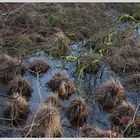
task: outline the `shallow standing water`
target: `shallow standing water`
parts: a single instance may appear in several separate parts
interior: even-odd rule
[[[64,72],[66,76],[72,79],[72,80],[76,85],[78,89],[83,91],[83,96],[85,97],[89,97],[90,99],[85,98],[86,101],[89,106],[90,113],[87,120],[87,123],[91,124],[93,127],[97,127],[103,130],[110,130],[110,123],[109,119],[110,113],[104,112],[103,112],[101,107],[100,107],[96,101],[96,96],[95,98],[96,93],[96,89],[106,80],[112,77],[121,81],[123,80],[122,77],[117,74],[114,73],[107,65],[103,64],[101,64],[101,68],[99,70],[96,75],[86,74],[83,75],[82,82],[82,89],[79,85],[77,81],[76,72],[76,63],[74,62],[70,62],[64,63],[64,61],[62,60],[57,59],[50,56],[44,52],[38,52],[36,53],[31,55],[27,57],[24,61],[24,62],[27,66],[33,61],[36,59],[41,58],[47,59],[51,68],[48,72],[44,74],[38,79],[28,71],[26,72],[25,77],[27,80],[31,82],[33,89],[32,97],[31,97],[29,101],[30,107],[31,112],[30,113],[27,121],[28,123],[30,119],[37,109],[40,103],[45,100],[48,96],[52,94],[51,90],[50,89],[47,84],[48,81],[58,72]],[[16,130],[12,130],[12,126],[11,128],[10,125],[7,121],[0,120],[0,137],[20,137],[21,135]],[[63,112],[61,115],[61,120],[63,127],[64,133],[64,137],[78,137],[78,133],[76,129],[72,127],[71,126],[68,119],[67,118]],[[137,93],[130,91],[129,92],[126,88],[127,94],[127,96],[126,101],[130,102],[136,105],[140,102],[140,97]],[[76,56],[80,55],[80,51],[82,50],[81,45],[75,44],[74,44],[70,46],[70,48]],[[78,96],[78,93],[74,93],[69,99],[62,101],[64,107],[67,107],[72,99],[76,96]],[[4,105],[7,99],[6,97],[1,97],[0,113],[0,117],[4,117],[2,115]],[[1,95],[5,95],[5,87],[2,85],[0,85],[0,93]],[[140,115],[140,110],[138,110],[138,114]],[[5,130],[3,129],[6,128]]]
[[[87,97],[91,99],[90,100],[86,98],[85,99],[89,107],[90,113],[88,117],[87,122],[88,123],[94,127],[97,127],[103,130],[110,130],[110,123],[109,119],[110,113],[104,112],[97,102],[96,99],[96,90],[104,81],[113,77],[121,82],[123,81],[123,77],[113,71],[112,71],[110,67],[104,64],[101,64],[101,66],[99,70],[96,75],[88,74],[84,74],[82,79],[82,83],[80,87],[76,76],[76,63],[74,62],[70,62],[64,63],[64,60],[61,60],[48,55],[44,52],[38,52],[36,53],[28,56],[24,61],[24,62],[27,66],[33,61],[36,59],[41,58],[47,59],[51,68],[48,72],[44,74],[38,79],[28,71],[26,72],[25,77],[28,81],[30,81],[34,90],[33,91],[32,96],[29,101],[30,107],[31,112],[30,113],[27,122],[29,122],[32,116],[36,111],[40,103],[46,99],[46,98],[52,94],[52,93],[50,89],[47,84],[48,81],[58,72],[64,72],[67,77],[71,78],[71,79],[75,84],[79,90],[82,90],[83,96],[83,97]],[[21,134],[17,131],[12,129],[14,128],[11,127],[9,122],[3,120],[3,111],[5,104],[8,99],[4,96],[6,91],[4,85],[0,84],[0,117],[0,137],[21,137]],[[64,133],[64,137],[78,137],[78,134],[76,129],[72,127],[71,126],[68,119],[67,118],[63,112],[61,115],[61,120],[63,127]],[[129,102],[135,105],[139,104],[140,102],[140,96],[139,92],[131,91],[125,87],[127,95],[125,101]],[[80,43],[75,43],[77,44],[73,44],[69,47],[75,56],[79,56],[81,52],[83,52],[82,44]],[[78,96],[78,92],[72,95],[69,99],[62,101],[62,104],[66,107],[68,106],[71,100],[77,96]],[[118,31],[122,31],[127,25],[128,24],[122,24],[118,26]],[[138,26],[134,33],[135,37],[140,35],[140,27]],[[140,115],[140,108],[136,114]],[[115,19],[117,18],[113,17],[115,21]],[[109,14],[111,13],[106,13]],[[128,25],[130,24],[129,22]]]

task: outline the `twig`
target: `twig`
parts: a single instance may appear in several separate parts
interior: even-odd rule
[[[40,97],[40,102],[44,101],[42,99],[42,98],[40,90],[41,88],[39,85],[39,74],[37,72],[37,81],[36,79],[37,85],[38,93]]]
[[[28,70],[33,73],[37,76],[36,84],[37,84],[38,93],[40,98],[40,102],[44,101],[42,99],[42,98],[40,90],[41,88],[39,85],[39,76],[40,78],[39,72],[35,72],[29,69]]]

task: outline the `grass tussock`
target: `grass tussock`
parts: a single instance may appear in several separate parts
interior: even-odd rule
[[[110,119],[112,123],[112,129],[114,129],[119,132],[120,132],[125,129],[125,128],[129,123],[131,121],[134,114],[134,112],[135,110],[133,105],[129,103],[127,104],[128,103],[123,103],[123,104],[117,107],[113,110],[112,109],[112,113]]]
[[[112,54],[113,55],[109,56],[109,63],[111,68],[116,71],[123,74],[129,74],[135,72],[139,72],[140,70],[140,66],[139,68],[140,62],[140,50],[139,39],[135,39],[130,38],[126,39],[125,39],[121,45],[121,46],[119,49],[118,47],[114,48],[113,47]]]
[[[0,54],[0,81],[5,82],[3,83],[7,83],[18,75],[23,74],[24,74],[24,67],[23,65],[22,67],[21,60],[14,58],[13,58],[8,55],[4,54]]]
[[[123,87],[120,83],[119,81],[115,81],[114,79],[110,79],[110,80],[105,81],[97,91],[97,99],[98,101],[102,106],[105,111],[110,111],[121,104],[122,103],[124,99],[126,94],[125,95],[125,91]]]
[[[50,67],[47,60],[43,59],[36,59],[38,60],[34,60],[31,64],[30,63],[29,70],[31,70],[32,73],[37,74],[42,74],[46,72],[50,69]]]
[[[57,92],[60,98],[65,99],[72,95],[76,90],[76,88],[72,81],[63,74],[65,73],[60,72],[56,74],[55,74],[52,79],[48,82],[48,84],[52,90],[53,92]]]
[[[32,127],[31,131],[27,130],[28,137],[60,137],[62,134],[62,127],[60,119],[60,114],[58,109],[50,105],[48,105],[44,104],[40,106],[39,111],[38,110],[36,117],[35,115],[35,120],[34,122],[36,125]]]
[[[17,126],[21,124],[25,123],[29,113],[30,109],[29,110],[29,105],[25,98],[21,97],[23,96],[18,96],[17,94],[14,96],[12,96],[16,98],[14,99],[12,99],[6,103],[4,110],[4,112],[3,113],[5,118],[9,119],[9,120],[13,125]]]
[[[45,100],[45,104],[48,105],[50,105],[57,108],[61,110],[62,109],[62,105],[58,97],[58,95],[52,95],[46,98],[48,99]]]
[[[20,76],[18,76],[16,77],[12,80],[10,81],[7,88],[7,92],[8,96],[12,96],[11,97],[15,94],[13,93],[19,93],[19,97],[21,95],[27,99],[29,99],[29,96],[30,98],[33,90],[31,85],[27,80]]]
[[[78,97],[73,100],[71,102],[66,111],[67,117],[69,118],[70,122],[72,125],[72,126],[76,127],[80,127],[85,123],[88,116],[89,110],[88,106],[87,105],[83,99],[84,98]]]

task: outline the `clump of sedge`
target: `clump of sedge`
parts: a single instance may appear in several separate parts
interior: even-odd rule
[[[18,93],[25,97],[25,98],[29,99],[30,95],[31,97],[32,90],[33,90],[31,85],[27,80],[20,76],[17,76],[17,77],[13,79],[13,80],[9,82],[8,86],[7,93],[9,96],[13,96],[14,93]]]
[[[66,114],[69,119],[71,124],[73,125],[71,126],[77,127],[81,127],[86,121],[89,113],[89,109],[83,98],[79,97],[78,97],[73,100],[71,102],[66,111]]]
[[[112,115],[111,113],[110,119],[112,123],[112,128],[118,131],[119,131],[123,130],[126,126],[131,121],[134,114],[134,110],[135,110],[133,105],[132,104],[123,102],[123,104],[117,107],[112,110]]]
[[[47,60],[43,59],[38,59],[36,60],[35,60],[30,64],[29,69],[29,71],[30,69],[32,73],[33,72],[35,74],[42,74],[46,72],[50,69],[50,67]]]
[[[24,67],[21,63],[21,61],[15,58],[13,58],[8,55],[4,54],[0,54],[0,81],[5,82],[3,83],[7,83],[14,78],[16,78],[14,77],[21,74],[22,76],[24,73]]]
[[[9,120],[12,124],[16,126],[20,124],[23,124],[26,120],[28,116],[30,109],[29,110],[29,105],[25,98],[24,98],[20,96],[17,95],[19,94],[15,94],[11,100],[7,102],[7,105],[6,103],[5,108],[3,114],[5,118],[9,119]]]
[[[36,125],[32,127],[32,131],[30,131],[30,134],[28,130],[26,135],[29,137],[60,137],[62,134],[62,126],[60,120],[60,113],[58,109],[51,105],[47,105],[43,103],[39,108],[35,117],[34,123],[36,124]],[[34,120],[34,117],[33,118]]]
[[[121,104],[123,101],[125,96],[125,92],[123,87],[119,82],[114,80],[115,79],[111,79],[106,81],[105,81],[98,90],[97,93],[97,99],[98,101],[102,106],[105,111],[109,111]]]
[[[76,91],[76,88],[72,81],[64,75],[65,74],[60,72],[56,74],[55,74],[51,80],[50,80],[48,84],[52,90],[54,92],[58,92],[59,97],[63,99],[66,99],[67,98]]]

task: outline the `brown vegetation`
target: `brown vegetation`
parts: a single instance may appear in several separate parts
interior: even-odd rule
[[[47,60],[43,59],[39,59],[35,60],[30,64],[29,68],[33,73],[34,71],[34,75],[36,73],[37,74],[41,74],[47,72],[50,68],[49,64],[48,64]]]
[[[131,89],[132,88],[137,90],[140,91],[140,73],[135,73],[130,75],[129,75],[125,77],[124,82],[124,83],[127,87]]]
[[[115,110],[112,110],[112,113],[110,119],[112,123],[112,128],[114,129],[118,129],[118,131],[123,130],[127,124],[131,121],[134,114],[134,106],[131,104],[123,103],[123,104],[113,109]]]
[[[52,95],[46,98],[48,99],[45,100],[45,104],[48,105],[55,107],[61,110],[62,109],[62,105],[57,95]]]
[[[35,50],[41,46],[44,45],[43,50],[57,56],[62,57],[66,55],[66,53],[69,49],[70,40],[75,40],[77,41],[81,39],[84,40],[85,38],[88,39],[92,37],[96,37],[98,33],[105,34],[109,26],[113,22],[109,16],[105,12],[108,8],[107,4],[93,4],[95,3],[90,4],[86,3],[85,5],[78,3],[60,4],[53,4],[49,3],[47,4],[44,3],[40,4],[0,4],[1,7],[0,12],[2,13],[0,16],[0,26],[2,29],[0,33],[1,35],[1,41],[0,45],[3,47],[7,47],[18,52],[16,54],[29,53],[34,49]],[[55,36],[57,39],[54,40]],[[39,47],[35,47],[38,45]]]
[[[81,66],[79,67],[83,66],[84,68],[83,72],[84,71],[86,73],[92,74],[96,74],[100,68],[100,59],[101,59],[99,55],[95,53],[93,55],[93,51],[92,54],[89,54],[89,53],[86,55],[80,56],[78,60],[79,60],[79,62],[78,66]]]
[[[14,93],[18,93],[24,97],[28,99],[29,99],[30,95],[31,97],[32,91],[33,90],[31,85],[27,80],[20,76],[18,76],[16,77],[11,81],[9,82],[8,86],[7,93],[9,96],[13,96]]]
[[[130,126],[124,134],[124,137],[140,137],[140,117],[137,117],[132,125],[130,125]]]
[[[94,137],[98,138],[96,137],[105,137],[114,138],[118,137],[118,134],[116,132],[110,131],[104,131],[97,129],[94,128],[88,124],[84,124],[80,129],[79,132],[79,136],[82,137],[94,138]]]
[[[80,127],[85,123],[88,116],[89,110],[89,109],[87,105],[83,99],[84,98],[78,97],[73,100],[71,102],[66,111],[67,116],[69,119],[71,124],[75,127]]]
[[[21,61],[15,58],[13,58],[5,54],[0,54],[0,81],[5,82],[3,83],[7,83],[18,75],[23,74],[24,74],[24,68],[21,63]]]
[[[60,114],[58,109],[50,105],[48,105],[44,104],[40,106],[39,111],[38,111],[36,116],[35,116],[34,115],[33,120],[34,118],[35,117],[34,123],[35,123],[35,126],[32,127],[31,131],[29,130],[27,131],[28,135],[28,137],[60,137],[62,134],[62,128],[60,120]]]
[[[113,48],[112,53],[112,54],[109,58],[109,62],[112,69],[120,73],[128,74],[130,73],[139,72],[140,70],[140,66],[139,68],[140,62],[140,51],[139,38],[137,39],[129,38],[125,38],[127,39],[124,39],[120,45],[122,46],[118,48],[117,46]]]
[[[25,122],[28,116],[29,110],[29,105],[27,101],[23,97],[19,96],[18,95],[17,93],[14,97],[15,97],[15,99],[11,99],[10,102],[9,100],[5,106],[4,112],[3,113],[5,118],[9,119],[9,120],[13,125],[17,125],[21,124]]]
[[[50,80],[48,84],[52,90],[54,92],[58,92],[59,97],[63,99],[65,99],[69,97],[73,93],[76,91],[76,88],[72,81],[63,74],[65,73],[60,72],[56,74],[55,74],[51,80]]]
[[[102,106],[105,111],[109,111],[113,109],[119,105],[123,102],[125,96],[125,92],[123,87],[120,83],[119,81],[115,81],[114,79],[110,79],[110,80],[105,81],[97,91],[97,99],[98,101]]]

